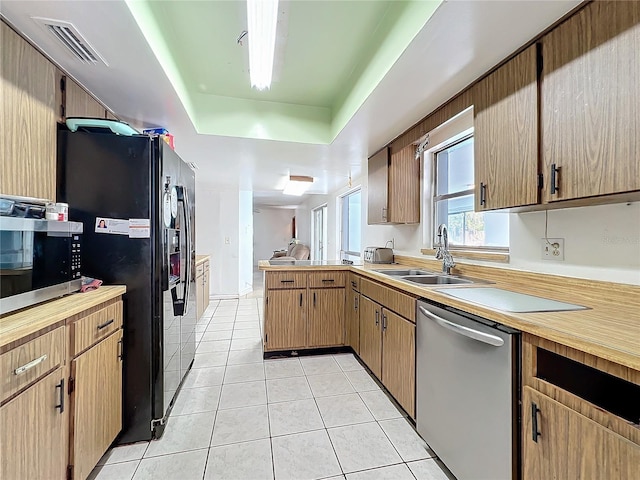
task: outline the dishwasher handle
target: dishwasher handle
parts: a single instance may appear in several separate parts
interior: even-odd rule
[[[497,347],[504,346],[504,340],[500,337],[475,330],[471,328],[454,323],[436,315],[419,305],[419,310],[423,315],[437,323],[439,325],[456,333],[482,342]]]

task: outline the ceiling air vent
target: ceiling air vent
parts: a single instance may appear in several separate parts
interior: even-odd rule
[[[71,23],[62,21],[44,18],[32,17],[34,21],[38,23],[58,39],[72,54],[76,58],[82,62],[88,64],[95,64],[102,63],[107,65],[106,61],[96,51]]]

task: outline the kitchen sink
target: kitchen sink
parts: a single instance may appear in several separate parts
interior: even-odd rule
[[[431,285],[454,284],[468,284],[475,283],[471,280],[449,276],[439,275],[432,275],[430,276],[406,276],[400,277],[404,280],[413,283],[424,285]]]
[[[378,273],[381,273],[392,276],[428,276],[437,275],[436,273],[428,271],[416,269],[406,269],[402,270],[396,269],[380,269],[378,270],[372,270]]]

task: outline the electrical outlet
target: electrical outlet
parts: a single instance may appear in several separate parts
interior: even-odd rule
[[[230,244],[230,237],[226,236],[228,237],[224,237],[224,243],[228,245]]]
[[[544,239],[544,237],[541,241],[542,251],[542,260],[559,261],[564,261],[564,238],[552,238]]]

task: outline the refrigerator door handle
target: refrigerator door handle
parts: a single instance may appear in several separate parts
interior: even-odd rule
[[[186,261],[187,269],[185,281],[185,298],[184,315],[188,312],[188,307],[191,294],[192,283],[191,279],[193,271],[192,260],[192,252],[191,248],[192,244],[192,231],[189,200],[186,187],[182,186],[181,188],[182,194],[182,202],[186,228],[185,233]]]

